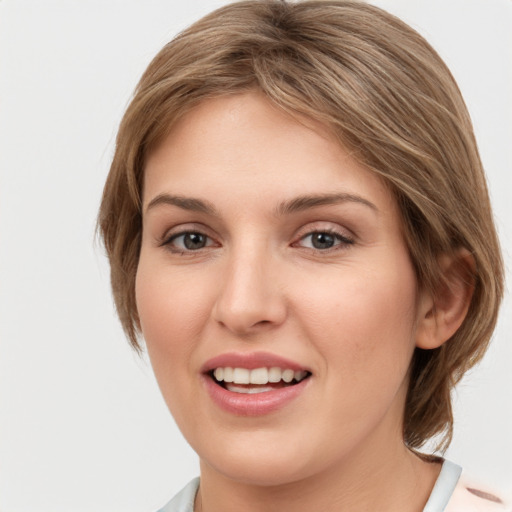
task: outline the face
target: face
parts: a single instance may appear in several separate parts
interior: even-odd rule
[[[146,162],[143,200],[143,238],[136,283],[137,307],[148,352],[165,401],[182,431],[209,470],[240,481],[261,484],[288,483],[371,456],[387,457],[387,451],[403,445],[401,428],[408,373],[418,322],[418,291],[414,272],[401,232],[399,215],[394,199],[380,180],[353,160],[320,124],[298,122],[272,106],[257,92],[207,100],[181,120]]]

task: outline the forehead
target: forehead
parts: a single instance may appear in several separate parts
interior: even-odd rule
[[[385,210],[394,209],[394,200],[383,180],[357,162],[326,127],[319,122],[291,116],[276,107],[262,93],[252,92],[205,100],[176,123],[169,134],[149,155],[146,162],[144,184],[144,202],[146,206],[156,195],[163,192],[177,194],[200,196],[217,201],[237,202],[247,208],[251,199],[284,200],[298,195],[336,193],[368,195]]]

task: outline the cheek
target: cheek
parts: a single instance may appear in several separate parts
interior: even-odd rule
[[[190,377],[197,369],[194,365],[194,354],[199,342],[201,329],[208,318],[205,289],[197,286],[197,282],[182,271],[174,272],[150,259],[145,259],[142,252],[136,279],[136,301],[142,331],[153,370],[165,402],[179,426],[186,424],[188,418],[193,417],[194,391]]]
[[[349,374],[355,379],[368,379],[369,371],[374,375],[403,375],[407,370],[414,347],[415,306],[416,298],[416,279],[408,257],[399,257],[392,261],[379,260],[379,265],[367,265],[363,273],[354,268],[345,268],[333,279],[316,281],[303,304],[299,317],[309,320],[305,323],[310,339],[315,340],[327,361],[337,361],[336,367],[341,368],[342,374]]]
[[[172,272],[159,269],[158,263],[145,258],[142,253],[136,279],[136,302],[142,331],[146,344],[157,378],[160,378],[160,368],[172,369],[178,371],[187,368],[189,359],[202,326],[206,320],[207,316],[205,304],[205,290],[194,285],[194,281],[188,278],[186,272]]]

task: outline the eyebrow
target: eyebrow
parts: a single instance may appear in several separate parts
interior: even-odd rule
[[[321,194],[300,196],[281,203],[276,210],[276,215],[285,215],[306,210],[312,208],[328,205],[332,205],[346,203],[354,203],[361,204],[370,208],[377,214],[379,211],[375,204],[360,196],[347,193],[334,193],[332,194]]]
[[[160,194],[151,200],[146,208],[146,212],[160,205],[173,205],[182,209],[206,214],[213,215],[217,215],[216,210],[212,203],[199,199],[172,195],[163,193],[165,194]]]
[[[357,195],[346,193],[304,195],[282,202],[275,210],[276,215],[283,216],[313,208],[328,205],[340,204],[350,202],[364,205],[378,213],[378,208],[372,203],[366,199]],[[212,203],[201,199],[188,197],[177,196],[164,193],[158,195],[152,199],[146,208],[146,212],[160,205],[173,205],[185,210],[218,216],[217,211]]]

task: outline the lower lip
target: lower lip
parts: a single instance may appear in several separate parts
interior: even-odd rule
[[[251,394],[232,392],[215,383],[213,379],[208,375],[204,375],[204,380],[208,393],[215,404],[225,411],[240,416],[258,416],[268,414],[279,410],[284,407],[300,395],[304,390],[307,385],[310,378],[306,378],[297,384],[261,393]]]

